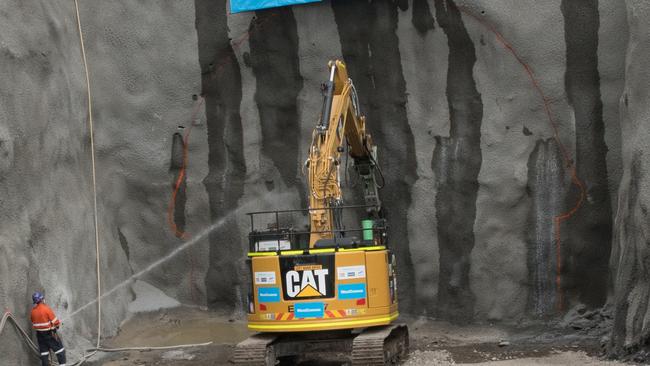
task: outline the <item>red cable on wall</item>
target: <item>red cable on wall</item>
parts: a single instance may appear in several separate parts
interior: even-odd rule
[[[176,203],[176,199],[186,174],[188,159],[188,150],[190,133],[195,124],[196,117],[200,109],[204,102],[204,98],[199,95],[199,100],[194,108],[190,118],[190,126],[183,137],[182,162],[181,168],[175,182],[175,184],[167,210],[167,220],[170,227],[175,236],[180,239],[185,239],[189,238],[189,233],[179,229],[174,221],[173,215]],[[190,264],[189,285],[191,297],[194,302],[197,301],[196,296],[194,291],[195,287],[194,269],[195,265],[194,260],[194,256],[192,252],[188,251]]]
[[[199,95],[199,101],[194,108],[190,120],[190,126],[183,137],[182,162],[181,168],[177,177],[168,207],[167,214],[167,220],[170,227],[175,236],[181,239],[185,239],[189,237],[189,234],[178,228],[174,221],[173,215],[175,207],[177,195],[185,177],[187,168],[189,139],[191,131],[194,126],[194,122],[199,111],[204,102],[204,98]]]
[[[183,230],[179,230],[173,219],[173,215],[176,202],[176,198],[185,177],[188,157],[188,150],[189,138],[191,131],[194,126],[194,120],[205,100],[202,95],[200,97],[200,101],[193,110],[190,121],[190,126],[185,134],[183,138],[182,165],[177,178],[175,184],[167,210],[167,219],[169,227],[176,237],[182,239],[187,239],[190,235]],[[260,28],[271,19],[278,14],[271,14],[269,17],[255,24],[256,28],[252,28],[248,31],[245,32],[232,42],[233,51],[240,48],[243,42],[250,38],[252,31]],[[221,72],[225,65],[230,61],[230,57],[223,57],[211,73],[215,74]]]
[[[566,165],[569,169],[572,183],[580,190],[579,197],[574,206],[567,211],[558,215],[553,218],[556,249],[556,276],[555,280],[557,293],[556,308],[559,312],[563,310],[563,292],[561,286],[561,275],[562,271],[561,256],[561,224],[573,216],[582,205],[586,196],[586,191],[583,183],[578,177],[576,168],[565,146],[560,140],[558,127],[552,113],[549,100],[544,93],[532,69],[519,55],[513,47],[503,36],[503,35],[484,19],[477,16],[466,8],[458,6],[458,10],[475,20],[495,35],[498,42],[502,44],[514,57],[522,66],[527,74],[534,88],[540,96],[543,102],[545,112],[553,132],[553,137],[560,148],[561,154]]]
[[[175,182],[174,188],[172,192],[170,201],[167,210],[167,221],[171,230],[178,239],[187,239],[191,236],[186,232],[178,228],[173,217],[178,193],[186,176],[188,161],[188,153],[189,139],[191,131],[194,126],[194,122],[199,111],[205,100],[204,96],[199,96],[200,100],[195,107],[191,115],[190,122],[190,126],[183,137],[182,163],[181,168]],[[278,14],[272,14],[272,15],[256,24],[257,28],[253,28],[248,31],[243,33],[238,39],[232,42],[233,51],[239,48],[243,42],[250,38],[252,31],[256,29],[260,29],[266,22]],[[191,297],[195,303],[197,300],[195,294],[195,261],[193,253],[190,249],[188,252],[190,264],[189,282]],[[222,71],[226,64],[230,61],[230,57],[224,57],[211,72],[214,75]]]

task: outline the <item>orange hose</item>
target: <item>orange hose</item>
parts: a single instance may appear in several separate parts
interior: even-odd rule
[[[178,239],[187,239],[191,236],[187,232],[180,230],[175,223],[173,216],[175,208],[177,196],[186,174],[188,159],[189,136],[191,131],[194,126],[193,122],[199,110],[205,99],[201,95],[200,101],[194,110],[191,117],[190,126],[183,139],[182,165],[175,183],[167,210],[167,221],[171,230]],[[194,277],[195,260],[191,250],[189,253],[190,268],[189,281],[191,296],[195,303],[197,300],[194,291],[196,287]],[[233,50],[238,49],[244,41],[250,38],[252,29],[243,34],[236,40],[232,42]],[[221,71],[230,60],[228,57],[224,57],[217,65],[211,73],[215,74]],[[277,14],[272,14],[270,17],[256,24],[259,30],[263,24]]]
[[[514,57],[522,66],[530,79],[533,86],[543,101],[544,109],[553,132],[553,137],[560,149],[562,157],[570,171],[571,181],[580,190],[580,195],[574,206],[566,212],[559,214],[553,218],[555,236],[556,252],[556,276],[555,280],[557,293],[556,304],[556,308],[559,312],[563,310],[563,292],[561,286],[562,261],[561,252],[561,224],[573,216],[583,204],[586,196],[586,191],[583,182],[578,178],[576,167],[565,146],[560,139],[557,124],[553,116],[550,105],[549,100],[544,93],[530,66],[521,58],[510,43],[504,38],[502,34],[484,19],[479,17],[464,7],[458,7],[459,11],[469,16],[477,21],[495,35],[498,42],[502,44]]]
[[[183,138],[183,153],[182,166],[176,180],[167,211],[167,219],[169,227],[176,237],[182,239],[186,239],[190,236],[185,231],[179,230],[173,219],[173,215],[175,207],[176,199],[178,193],[185,177],[188,157],[188,146],[190,133],[193,127],[193,122]],[[232,42],[233,51],[239,48],[243,42],[250,38],[253,29],[250,30],[245,32],[236,40]],[[212,73],[219,73],[230,60],[228,57],[224,57],[217,65]],[[205,99],[201,96],[199,103],[192,113],[191,122],[195,119],[200,107],[204,102]],[[258,30],[273,17],[278,15],[272,13],[269,17],[257,23],[256,26]]]
[[[190,238],[188,234],[184,231],[179,229],[175,223],[173,217],[177,196],[186,174],[188,159],[188,153],[189,139],[191,131],[194,126],[194,121],[198,112],[205,99],[201,96],[191,115],[190,126],[185,134],[183,138],[182,163],[180,171],[175,183],[174,189],[171,196],[167,211],[167,221],[172,231],[177,238],[184,239]]]

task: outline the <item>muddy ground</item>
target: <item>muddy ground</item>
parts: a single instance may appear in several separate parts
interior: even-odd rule
[[[618,362],[601,359],[601,348],[602,336],[598,334],[588,334],[572,327],[550,327],[539,324],[531,324],[515,326],[495,325],[490,324],[459,326],[436,320],[419,318],[402,320],[409,324],[411,343],[411,353],[403,365],[441,365],[464,364],[517,365],[624,365]],[[117,336],[104,342],[105,346],[118,348],[125,347],[162,346],[208,342],[214,342],[208,346],[171,350],[135,351],[108,353],[88,364],[92,365],[121,366],[148,365],[233,365],[231,360],[234,345],[249,335],[244,321],[231,319],[223,314],[195,309],[175,308],[153,312],[137,314],[123,324]],[[335,366],[346,365],[346,360],[335,355],[319,355],[298,360],[299,365]]]

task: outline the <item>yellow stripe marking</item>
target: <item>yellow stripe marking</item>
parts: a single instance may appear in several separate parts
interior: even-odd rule
[[[331,248],[327,249],[311,249],[310,248],[309,253],[328,253],[335,252],[335,250],[334,248]]]
[[[339,251],[346,251],[344,252],[353,251],[377,251],[384,250],[387,248],[384,246],[373,246],[371,247],[349,248],[340,248]]]
[[[370,247],[348,248],[338,248],[340,252],[369,251],[379,251],[387,249],[385,246],[372,246]],[[276,256],[278,252],[249,252],[247,257],[275,256]],[[309,249],[308,252],[310,254],[329,253],[333,253],[337,250],[333,248],[328,248],[326,249]],[[305,252],[302,250],[293,250],[289,251],[281,251],[281,255],[300,255]]]
[[[249,252],[248,255],[248,257],[253,257],[270,256],[274,256],[277,254],[274,252]]]
[[[274,325],[252,324],[248,323],[248,328],[255,330],[287,330],[294,329],[317,328],[325,328],[337,326],[352,326],[363,325],[378,322],[390,322],[394,320],[400,315],[397,312],[387,317],[382,317],[362,320],[348,321],[325,323],[301,324],[282,324]]]

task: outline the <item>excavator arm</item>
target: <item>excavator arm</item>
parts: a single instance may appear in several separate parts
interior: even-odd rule
[[[360,114],[356,91],[343,62],[338,60],[329,62],[330,77],[325,86],[325,93],[321,118],[312,135],[312,141],[307,162],[308,174],[311,231],[309,247],[313,247],[319,239],[333,239],[342,230],[338,208],[343,205],[340,174],[342,154],[347,150],[354,161],[355,168],[359,175],[363,186],[365,203],[369,216],[379,217],[381,203],[379,199],[375,172],[377,168],[376,155],[376,147],[365,128],[365,117]]]

